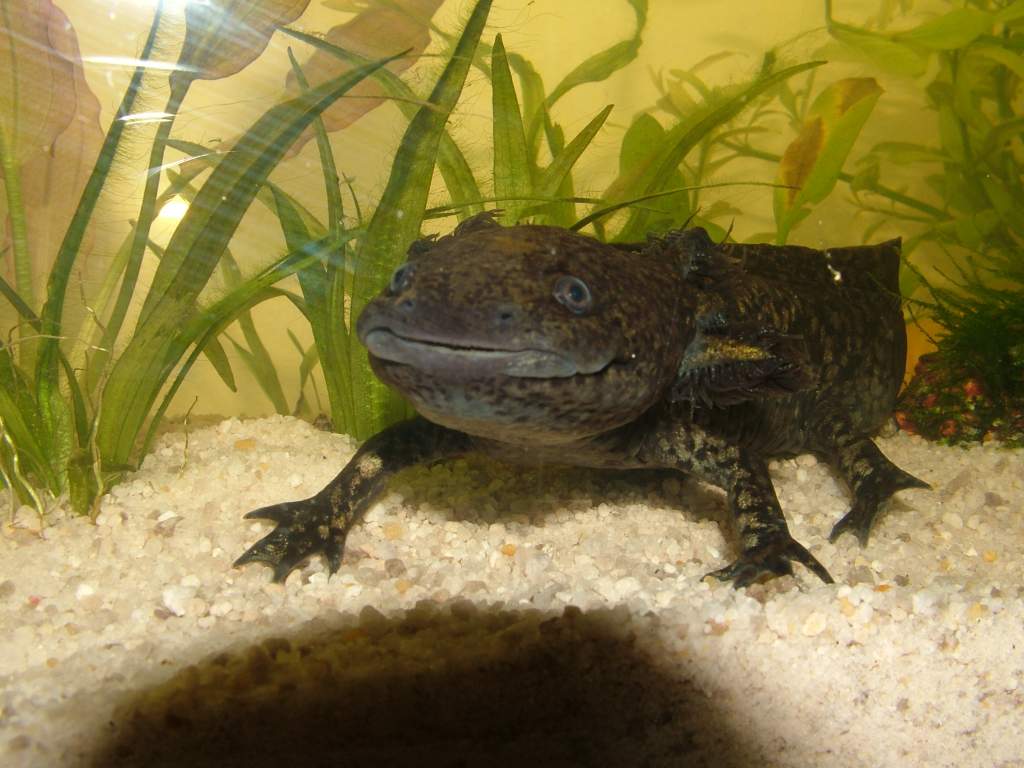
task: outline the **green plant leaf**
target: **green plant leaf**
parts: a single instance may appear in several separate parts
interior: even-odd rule
[[[642,43],[642,35],[647,19],[647,0],[627,0],[632,8],[636,21],[634,32],[631,38],[620,42],[592,56],[577,66],[559,82],[547,97],[543,96],[544,90],[542,81],[532,64],[522,57],[510,57],[510,62],[519,74],[524,93],[524,112],[526,129],[526,139],[532,161],[536,167],[541,138],[542,128],[548,136],[551,132],[550,112],[554,104],[575,88],[588,83],[603,81],[635,59]],[[553,157],[560,149],[549,146]]]
[[[226,386],[233,392],[237,392],[237,385],[229,359],[217,338],[211,338],[203,348],[203,353]],[[168,175],[171,183],[164,196],[180,195],[191,204],[195,199],[196,193],[189,183],[195,175],[187,176],[168,171]],[[239,285],[242,281],[241,272],[227,248],[222,257],[221,265],[225,284],[232,287]],[[247,323],[250,329],[249,333],[256,333],[252,328],[252,318],[248,312],[243,312],[239,317],[239,324]],[[257,195],[257,199],[265,198],[273,185],[268,181]],[[164,249],[151,242],[148,246],[159,258],[163,259]],[[280,385],[276,381],[276,372],[271,371],[274,380],[269,386],[272,393],[276,382],[276,389],[280,391]],[[257,374],[257,381],[264,387],[264,379]],[[273,395],[268,393],[269,397],[274,400]],[[217,160],[213,160],[214,167]]]
[[[991,175],[987,175],[980,181],[995,212],[1007,221],[1013,218],[1016,211],[1022,210],[1016,197],[1007,186]]]
[[[290,411],[278,378],[272,362],[268,365],[269,360],[264,346],[259,341],[256,351],[252,351],[238,342],[226,333],[225,336],[233,347],[236,353],[253,375],[263,392],[279,415],[288,415]],[[242,313],[237,320],[241,323],[248,313]]]
[[[960,56],[953,82],[954,86],[953,90],[954,96],[953,106],[961,120],[971,129],[987,132],[993,123],[978,102],[978,93],[987,88],[991,78],[989,73],[990,67],[986,65],[980,67],[978,58],[965,54]]]
[[[546,223],[556,226],[566,226],[576,219],[576,212],[573,200],[575,196],[575,185],[571,173],[566,172],[557,188],[555,196],[559,200],[544,207],[539,213],[537,223]],[[546,109],[542,104],[543,113],[542,120],[545,139],[552,157],[556,158],[563,154],[566,148],[564,132],[561,126],[552,121]]]
[[[545,92],[542,78],[532,63],[522,55],[514,52],[508,52],[506,56],[510,67],[518,77],[522,97],[521,110],[523,115],[530,116],[538,114],[545,100]]]
[[[38,318],[33,311],[12,286],[4,279],[2,274],[0,274],[0,293],[12,306],[18,314],[25,320],[30,322],[34,322],[34,327],[39,331],[39,323]]]
[[[104,139],[99,155],[86,184],[51,269],[47,290],[47,298],[40,315],[40,342],[35,371],[36,402],[41,418],[41,428],[52,460],[57,461],[59,456],[69,456],[71,439],[67,406],[60,384],[60,367],[63,360],[61,345],[63,310],[68,282],[81,248],[86,231],[115,158],[126,123],[123,118],[132,113],[141,90],[146,67],[138,66],[134,71],[121,103]],[[163,15],[158,7],[140,56],[143,61],[148,60],[153,51]],[[72,375],[68,381],[73,393],[78,390]],[[75,411],[80,410],[76,402]]]
[[[83,392],[76,376],[76,372],[61,349],[58,346],[59,362],[65,374],[79,443],[84,445],[87,441],[92,428],[88,418]],[[41,320],[21,298],[2,276],[0,276],[0,294],[7,298],[23,320],[38,334],[41,328]],[[34,411],[38,410],[34,400],[29,399],[23,402]],[[0,343],[0,355],[7,355],[9,348]],[[37,426],[40,437],[45,433],[40,422]],[[60,487],[54,486],[50,489],[55,494],[60,492]]]
[[[1000,10],[996,14],[997,20],[1002,23],[1007,23],[1024,18],[1024,0],[1015,0],[1010,5]]]
[[[327,234],[327,227],[306,207],[295,198],[268,179],[260,188],[255,197],[271,212],[276,214],[277,210],[275,195],[281,195],[286,197],[301,219],[305,228],[318,238]],[[202,164],[214,169],[225,156],[193,142],[175,139],[170,139],[166,144],[193,157],[188,163]],[[166,194],[181,194],[191,201],[196,195],[188,195],[190,176],[168,170],[167,175],[171,182]]]
[[[494,192],[496,197],[509,199],[501,218],[506,225],[516,224],[526,202],[516,202],[516,198],[525,198],[531,194],[533,185],[531,162],[528,158],[524,127],[514,86],[501,35],[497,35],[492,50],[491,78],[492,82],[492,112]]]
[[[1024,81],[1024,56],[1006,47],[1000,47],[992,45],[975,45],[970,48],[971,55],[985,57],[1005,67],[1020,79]]]
[[[237,392],[237,385],[229,359],[217,338],[211,338],[204,347],[203,353],[226,386],[233,392]],[[171,196],[180,195],[191,204],[197,195],[190,182],[197,174],[185,175],[167,171],[171,183],[161,197],[169,199]],[[225,283],[230,286],[238,285],[241,281],[240,269],[226,249],[221,264]],[[148,247],[161,260],[166,250],[150,241]],[[105,352],[97,352],[97,357],[104,360]],[[251,324],[251,317],[243,312],[242,319],[247,318]],[[113,339],[108,341],[104,335],[105,344],[112,345]],[[258,193],[258,198],[263,195],[265,188]],[[262,385],[262,379],[257,379]],[[212,164],[216,165],[215,158]],[[266,186],[271,186],[269,181]]]
[[[307,244],[297,252],[290,252],[207,307],[198,311],[185,323],[172,341],[167,357],[170,361],[168,372],[191,345],[191,350],[164,391],[159,405],[154,411],[138,453],[143,456],[148,452],[162,418],[181,384],[210,339],[215,338],[241,313],[266,300],[288,294],[271,286],[300,270],[327,257],[331,252],[343,244],[349,234],[344,234],[340,241],[328,236]]]
[[[324,181],[327,206],[327,218],[329,231],[336,236],[340,233],[344,217],[344,209],[341,196],[340,178],[325,124],[322,116],[317,116],[313,122]],[[308,82],[290,47],[288,53],[293,75],[302,93],[309,91]]]
[[[23,473],[36,474],[50,490],[59,490],[59,481],[56,468],[52,462],[53,456],[48,452],[47,447],[39,438],[41,434],[41,416],[27,381],[16,365],[9,346],[0,346],[0,418],[7,436],[21,456]]]
[[[227,387],[233,392],[237,392],[237,385],[230,362],[223,347],[217,339],[213,338],[208,341],[203,350],[205,355],[218,375]]]
[[[85,390],[91,393],[105,375],[107,363],[115,348],[126,316],[131,305],[144,252],[135,250],[138,222],[135,222],[108,265],[95,301],[95,322],[90,333],[85,323],[81,329],[71,356],[90,350],[92,354],[86,377]],[[190,200],[194,198],[190,184],[204,169],[204,163],[197,161],[176,164],[178,168],[184,168],[183,173],[176,173],[168,168],[166,172],[170,183],[164,191],[158,194],[151,210],[159,212],[165,203],[181,193]],[[216,154],[201,147],[200,154],[217,158]],[[146,239],[145,245],[155,252],[152,240]],[[167,139],[164,143],[169,147],[174,141]],[[147,215],[141,210],[140,216]]]
[[[248,347],[243,347],[230,336],[226,336],[251,371],[259,386],[274,407],[276,412],[281,415],[287,415],[290,411],[273,361],[257,331],[251,312],[246,309],[238,314],[237,321]],[[240,285],[243,281],[238,265],[228,250],[225,250],[220,262],[226,285],[231,289]],[[204,348],[204,353],[209,358],[209,342]]]
[[[332,424],[344,431],[354,430],[354,408],[350,383],[348,336],[350,322],[346,322],[347,268],[345,250],[339,249],[337,263],[313,264],[299,271],[298,278],[304,299],[304,314],[314,334],[313,348],[320,360],[327,388]],[[339,237],[343,226],[343,215],[338,174],[324,121],[319,117],[314,124],[327,195],[328,215],[332,236]],[[298,208],[274,187],[275,206],[289,250],[295,250],[314,236],[298,214]],[[304,74],[289,50],[294,74],[301,90],[309,89]],[[296,412],[304,399],[304,379],[300,384]],[[379,83],[374,84],[379,88],[387,88]]]
[[[68,496],[72,509],[78,514],[85,515],[91,512],[100,490],[100,484],[96,475],[94,456],[87,450],[83,449],[75,452],[68,462]]]
[[[620,173],[601,195],[603,199],[612,203],[627,199],[635,199],[654,190],[655,177],[659,175],[660,163],[670,151],[673,145],[686,137],[686,133],[708,110],[704,110],[681,121],[672,129],[672,133],[662,129],[659,135],[657,121],[652,117],[635,121],[627,131],[620,154]],[[688,141],[683,151],[688,151],[694,145]],[[628,166],[623,161],[623,155],[630,157]],[[677,169],[678,163],[672,167]],[[654,140],[648,144],[648,139]]]
[[[210,276],[219,258],[252,200],[294,139],[319,113],[361,80],[392,59],[385,59],[355,69],[268,110],[241,138],[227,157],[223,158],[200,191],[172,235],[140,314],[139,326],[152,324],[154,312],[159,306],[166,320],[176,323],[182,312],[188,312]]]
[[[338,297],[333,289],[331,275],[343,271],[343,263],[328,269],[317,261],[298,271],[297,275],[304,298],[306,318],[310,325],[321,363],[331,409],[332,423],[337,430],[350,431],[354,428],[354,408],[351,383],[349,343],[349,326],[344,313],[344,296]],[[290,200],[275,193],[278,215],[289,250],[298,250],[311,239]]]
[[[982,148],[980,153],[982,157],[988,157],[993,153],[1003,149],[1010,140],[1024,133],[1024,117],[1015,117],[994,126],[985,137]]]
[[[619,175],[605,195],[610,200],[620,199],[620,189],[629,189],[630,184],[637,190],[636,181],[640,179],[645,168],[649,168],[656,148],[664,144],[667,131],[650,113],[641,113],[635,117],[623,137],[619,154]],[[644,195],[627,199],[631,205],[624,206],[616,205],[614,211],[630,207],[638,200],[658,200],[649,207],[653,216],[661,217],[669,211],[673,212],[682,220],[688,219],[691,213],[688,191],[680,191],[670,195],[658,195],[654,198]],[[682,189],[686,185],[681,173],[677,169],[664,183],[664,188]],[[647,226],[651,226],[651,217],[646,217]],[[607,214],[602,214],[598,220]]]
[[[968,152],[961,129],[961,125],[953,105],[954,97],[951,88],[942,83],[933,83],[928,89],[931,97],[937,106],[939,135],[942,150],[956,162],[961,164],[965,161]]]
[[[478,0],[450,59],[429,98],[429,105],[420,108],[410,123],[398,148],[387,185],[371,220],[358,252],[356,269],[353,275],[351,315],[354,319],[385,283],[413,240],[418,236],[432,178],[436,155],[446,122],[460,95],[491,6],[491,0]],[[364,439],[407,413],[406,409],[372,374],[365,349],[356,344],[351,344],[353,386],[356,405],[356,439]]]
[[[919,45],[934,50],[950,50],[963,48],[980,36],[991,31],[997,18],[992,14],[975,8],[957,8],[926,22],[911,30],[894,34],[893,40]]]
[[[953,234],[958,241],[973,252],[981,248],[990,234],[999,225],[999,216],[997,212],[992,210],[985,210],[972,215],[960,217],[951,222],[938,225],[935,230],[949,234]]]
[[[880,142],[870,149],[871,154],[881,155],[891,162],[901,165],[941,162],[948,160],[941,150],[936,148],[909,142]]]
[[[180,347],[180,327],[195,314],[195,302],[253,198],[296,137],[325,108],[357,82],[388,62],[383,60],[358,68],[267,111],[242,137],[232,152],[217,165],[172,235],[154,278],[134,336],[113,368],[105,387],[97,441],[105,462],[117,465],[128,463],[137,437],[161,388],[185,348]]]
[[[622,209],[639,207],[640,203],[700,189],[708,189],[739,186],[761,186],[774,188],[778,185],[766,182],[723,182],[698,185],[692,185],[666,189],[653,193],[603,206],[595,210],[572,225],[570,229],[577,231],[589,225]],[[622,238],[621,242],[628,242]]]
[[[636,24],[633,37],[628,40],[622,41],[592,56],[573,69],[551,92],[545,102],[548,109],[567,93],[582,84],[602,81],[634,60],[642,43],[642,32],[646,24],[648,0],[627,0],[633,9],[636,19]]]
[[[626,130],[620,146],[619,159],[619,172],[620,178],[627,178],[643,165],[648,162],[651,148],[659,145],[665,139],[666,129],[650,114],[645,112],[637,115]]]
[[[776,190],[774,197],[778,244],[785,243],[790,230],[807,212],[805,206],[822,201],[833,189],[847,157],[882,92],[874,78],[849,78],[835,82],[819,94],[812,105],[798,135],[785,150],[779,165],[777,182],[789,188]]]
[[[307,349],[303,349],[301,343],[292,330],[288,328],[287,335],[300,356],[298,396],[294,410],[293,415],[303,418],[311,418],[316,415],[316,411],[312,411],[306,400],[305,391],[306,386],[310,379],[312,372],[319,360],[319,355],[315,343],[310,345]],[[318,409],[320,408],[319,396],[314,382],[313,387]]]
[[[609,104],[597,114],[564,149],[552,161],[549,165],[540,172],[534,192],[537,197],[550,197],[556,194],[578,159],[594,139],[614,107]]]
[[[463,217],[480,212],[483,208],[466,203],[481,198],[478,184],[462,152],[446,130],[442,133],[437,155],[437,166],[441,173],[454,204],[462,206]],[[372,75],[382,86],[387,96],[393,99],[401,111],[410,119],[415,115],[417,109],[424,104],[410,87],[389,69],[379,69]],[[364,57],[297,30],[284,28],[284,32],[295,38],[327,52],[343,60],[361,64],[367,61]]]
[[[911,77],[916,77],[924,73],[928,62],[928,54],[915,46],[894,41],[888,36],[832,21],[828,25],[828,31],[834,39],[851,49],[859,52],[869,61],[894,74]]]
[[[357,52],[368,60],[388,55],[398,50],[406,50],[408,54],[389,63],[388,70],[397,75],[416,63],[430,43],[431,19],[443,0],[388,0],[369,3],[354,16],[327,30],[321,38],[328,44]],[[326,131],[335,132],[347,127],[384,103],[387,89],[379,78],[368,78],[356,86],[345,99],[341,99],[323,113],[322,119]],[[318,45],[303,66],[305,76],[313,85],[336,76],[352,65],[354,60],[337,57]],[[289,152],[291,156],[297,153],[313,135],[308,128]],[[292,95],[299,90],[294,68],[286,80],[287,94]]]
[[[524,117],[524,123],[527,127],[527,146],[530,159],[534,168],[538,167],[538,156],[541,142],[540,123],[545,114],[545,91],[542,78],[531,62],[518,53],[507,53],[508,64],[518,77],[522,99],[521,112]]]
[[[96,301],[97,318],[107,318],[104,322],[93,324],[90,332],[84,323],[71,355],[92,353],[84,383],[87,392],[94,392],[105,371],[107,363],[121,328],[123,318],[127,312],[135,286],[121,279],[129,263],[134,232],[134,226],[124,238],[121,245],[109,260]]]
[[[688,119],[681,121],[666,133],[661,142],[652,148],[626,179],[620,177],[606,193],[604,197],[612,202],[624,199],[637,199],[664,189],[688,153],[707,136],[725,124],[749,106],[756,97],[778,84],[802,72],[816,68],[825,62],[815,61],[792,66],[775,72],[763,73],[746,85],[732,88],[719,100],[711,102]],[[617,239],[628,241],[643,239],[647,233],[649,212],[634,210]]]

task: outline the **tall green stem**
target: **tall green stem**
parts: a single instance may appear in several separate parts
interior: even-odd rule
[[[165,117],[159,124],[151,149],[144,191],[138,219],[134,229],[128,258],[116,302],[105,327],[94,364],[97,378],[116,342],[133,296],[153,221],[156,215],[156,205],[164,153],[173,124],[192,80],[172,78],[170,95],[165,110]]]
[[[0,165],[2,165],[12,240],[12,252],[14,264],[15,288],[22,299],[30,307],[35,308],[32,268],[28,246],[27,228],[21,192],[20,170],[15,161],[13,149],[7,147],[2,132],[0,132]]]
[[[355,429],[355,408],[348,365],[350,357],[349,347],[350,331],[345,316],[346,276],[348,272],[346,261],[346,245],[340,244],[334,258],[299,271],[297,275],[307,303],[310,322],[318,352],[328,395],[332,423],[334,430],[350,433]],[[325,185],[329,234],[336,243],[341,241],[344,212],[336,163],[326,128],[320,116],[313,122]],[[303,92],[309,89],[308,81],[289,47],[288,53],[296,79]]]
[[[16,147],[12,145],[17,141],[17,122],[19,110],[19,87],[17,77],[12,82],[11,116],[14,123],[10,137],[11,147],[0,130],[0,159],[8,203],[8,214],[10,223],[15,274],[15,288],[27,305],[35,309],[31,262],[28,247],[27,229],[21,194],[19,170],[15,155]],[[0,19],[3,23],[3,27],[10,32],[12,28],[8,7],[0,2]],[[8,47],[10,58],[9,64],[11,73],[16,70],[16,48],[13,39]]]
[[[59,341],[67,285],[85,233],[99,200],[100,194],[112,167],[125,126],[125,117],[131,114],[141,89],[146,67],[143,63],[136,68],[120,105],[109,128],[95,165],[82,193],[81,197],[58,252],[48,280],[46,301],[41,314],[42,327],[39,357],[36,364],[36,381],[39,400],[45,404],[60,396],[58,380]],[[163,2],[158,5],[147,39],[140,56],[142,63],[149,60],[155,45],[162,18]]]

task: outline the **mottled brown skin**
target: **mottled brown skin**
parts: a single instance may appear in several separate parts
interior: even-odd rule
[[[278,524],[235,563],[266,562],[279,582],[311,554],[324,553],[332,574],[341,564],[345,538],[392,474],[406,467],[481,451],[515,463],[554,463],[615,469],[672,468],[725,489],[739,536],[738,559],[712,575],[740,586],[790,572],[795,560],[829,583],[829,573],[789,532],[768,473],[767,460],[810,451],[835,468],[850,486],[854,504],[832,530],[832,538],[851,530],[865,543],[881,505],[896,491],[925,485],[891,464],[869,438],[891,413],[903,375],[906,341],[898,291],[899,241],[823,252],[792,246],[714,244],[703,229],[682,230],[635,245],[608,245],[563,229],[537,226],[501,227],[485,214],[466,221],[450,236],[416,243],[384,293],[367,306],[356,327],[378,376],[408,398],[421,416],[386,429],[368,440],[339,475],[314,498],[262,508],[246,515]]]

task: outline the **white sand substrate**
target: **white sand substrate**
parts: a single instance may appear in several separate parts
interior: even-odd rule
[[[25,508],[0,536],[0,764],[7,766],[235,765],[816,766],[1024,767],[1024,454],[992,446],[950,450],[903,434],[879,441],[887,456],[934,487],[900,493],[863,551],[850,535],[831,546],[826,533],[849,505],[845,487],[809,456],[773,464],[773,476],[794,536],[814,552],[838,581],[825,586],[806,571],[741,591],[700,577],[730,560],[721,492],[668,473],[601,473],[577,470],[511,468],[473,458],[400,474],[351,536],[341,571],[330,579],[318,557],[275,586],[266,567],[230,565],[270,524],[241,520],[248,509],[314,494],[345,464],[355,444],[290,418],[268,418],[215,425],[162,437],[142,468],[104,498],[96,525],[56,509],[43,533]]]

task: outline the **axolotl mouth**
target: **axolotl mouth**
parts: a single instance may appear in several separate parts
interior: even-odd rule
[[[371,355],[378,359],[409,366],[428,374],[447,378],[476,379],[497,376],[543,379],[598,374],[609,368],[614,362],[613,356],[597,359],[581,364],[565,354],[543,349],[508,349],[475,345],[458,345],[445,340],[401,336],[388,328],[377,326],[361,332],[361,339]]]

